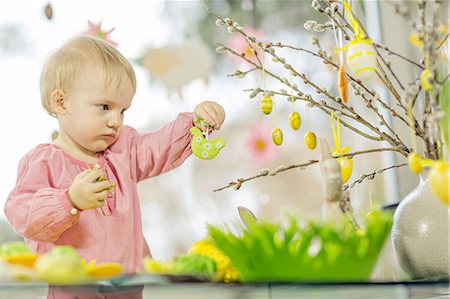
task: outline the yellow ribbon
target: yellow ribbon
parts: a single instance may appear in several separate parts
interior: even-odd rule
[[[338,117],[335,117],[334,113],[334,111],[332,111],[331,114],[331,122],[333,135],[335,147],[335,150],[340,151],[340,118]],[[335,123],[335,118],[336,118],[336,126]]]
[[[350,22],[355,34],[355,38],[356,40],[360,40],[364,39],[364,33],[362,29],[360,27],[357,20],[353,17],[352,9],[350,5],[349,5],[347,1],[344,1],[343,4],[346,12],[350,21]]]
[[[359,25],[357,20],[353,17],[353,14],[351,6],[349,5],[347,1],[344,1],[343,4],[348,17],[354,32],[355,36],[355,38],[353,39],[345,46],[336,50],[335,52],[337,53],[341,51],[346,50],[351,45],[362,42],[370,44],[374,43],[371,39],[365,38],[365,34],[363,30]]]

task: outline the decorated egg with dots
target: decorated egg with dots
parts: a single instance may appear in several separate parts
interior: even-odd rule
[[[297,130],[300,128],[301,124],[301,117],[299,113],[295,111],[293,111],[289,116],[289,122],[292,129]]]
[[[272,131],[272,139],[275,145],[280,146],[282,144],[283,140],[283,134],[280,128],[274,128]]]
[[[349,68],[356,77],[361,80],[367,80],[371,78],[375,73],[376,69],[376,52],[374,47],[372,43],[367,40],[361,41],[353,41],[348,47],[346,55],[347,64]]]
[[[316,148],[317,144],[317,139],[315,133],[311,131],[308,131],[305,135],[304,137],[305,143],[308,148],[312,150]]]
[[[273,106],[273,101],[271,97],[269,96],[265,96],[261,99],[260,106],[261,104],[261,109],[264,114],[266,114],[266,115],[271,113]]]

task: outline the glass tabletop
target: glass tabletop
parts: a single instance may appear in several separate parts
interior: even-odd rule
[[[95,284],[50,287],[46,284],[34,282],[30,283],[20,282],[1,282],[0,298],[17,299],[32,299],[47,298],[48,291],[58,294],[56,298],[156,298],[160,299],[173,298],[185,298],[208,299],[215,298],[220,299],[243,298],[248,299],[315,298],[358,299],[362,298],[366,299],[404,299],[408,298],[417,299],[429,298],[438,299],[450,298],[450,288],[448,278],[442,279],[411,281],[381,282],[347,282],[343,283],[299,282],[282,283],[278,282],[248,283],[215,283],[203,281],[190,276],[152,275],[122,276],[111,280],[100,281]]]

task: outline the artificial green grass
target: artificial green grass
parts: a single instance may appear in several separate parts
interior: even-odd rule
[[[366,217],[364,227],[356,230],[353,224],[346,217],[338,222],[320,222],[311,220],[301,227],[295,218],[291,217],[286,225],[259,220],[249,224],[239,235],[232,233],[230,228],[208,225],[208,232],[217,247],[225,253],[239,272],[239,280],[243,282],[282,281],[290,282],[295,281],[315,282],[330,281],[364,281],[368,280],[392,225],[392,213],[381,211],[373,211]]]

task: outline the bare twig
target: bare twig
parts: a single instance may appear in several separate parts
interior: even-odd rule
[[[371,180],[375,178],[375,176],[384,172],[387,170],[393,169],[395,168],[399,168],[407,165],[407,163],[402,163],[404,164],[394,165],[384,168],[375,170],[371,173],[367,174],[363,174],[356,180],[349,184],[344,185],[343,188],[344,191],[354,187],[356,184],[360,184],[361,183],[365,180],[367,179]]]
[[[301,164],[297,164],[286,166],[280,166],[273,170],[264,169],[260,170],[258,174],[247,178],[239,178],[232,182],[228,183],[228,185],[217,189],[213,190],[214,192],[221,191],[225,189],[233,187],[235,190],[239,190],[243,183],[266,176],[274,176],[282,172],[289,170],[298,168],[301,170],[305,169],[307,166],[320,162],[317,160],[311,160]],[[346,157],[351,158],[357,155],[372,153],[376,152],[391,151],[400,152],[398,148],[379,148],[377,149],[373,149],[361,151],[354,152],[340,155],[336,155],[335,158]]]

